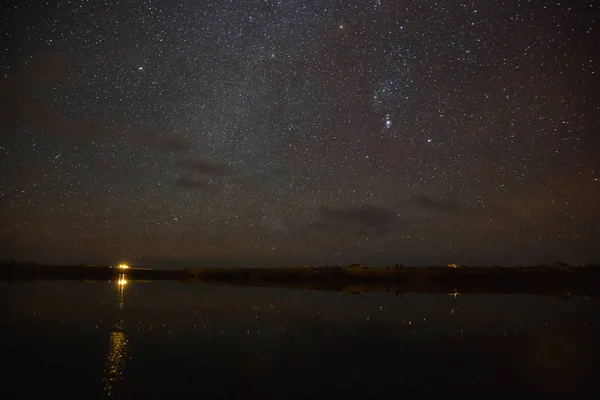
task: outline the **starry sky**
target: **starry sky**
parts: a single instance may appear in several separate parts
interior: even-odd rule
[[[0,259],[54,263],[113,263],[126,261],[135,266],[275,266],[348,263],[425,265],[449,262],[484,265],[600,261],[600,94],[598,2],[594,1],[422,1],[418,0],[214,1],[56,1],[44,2],[20,1],[4,6],[0,18]]]

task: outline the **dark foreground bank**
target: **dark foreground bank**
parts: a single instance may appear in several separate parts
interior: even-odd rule
[[[158,270],[138,268],[123,269],[107,266],[68,266],[25,264],[5,264],[0,267],[0,279],[5,280],[114,280],[125,275],[128,280],[174,280],[192,283],[209,283],[248,286],[268,286],[307,289],[348,291],[356,293],[371,291],[450,293],[522,293],[561,296],[577,295],[600,296],[600,267],[592,266],[572,268],[547,266],[510,268],[506,267],[477,267],[455,268],[440,267],[416,268],[363,268],[359,267],[337,268],[211,268],[176,270]]]

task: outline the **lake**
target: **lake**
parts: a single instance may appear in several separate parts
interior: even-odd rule
[[[290,398],[323,397],[341,398],[390,397],[413,394],[443,396],[468,395],[479,398],[540,395],[548,397],[595,398],[600,388],[597,372],[600,368],[600,299],[583,297],[556,298],[526,295],[486,295],[386,293],[366,293],[359,295],[338,292],[183,284],[176,282],[129,282],[124,278],[111,282],[48,281],[0,283],[0,348],[7,371],[2,376],[4,392],[25,395],[75,395],[87,398],[118,397],[170,398],[185,397]]]

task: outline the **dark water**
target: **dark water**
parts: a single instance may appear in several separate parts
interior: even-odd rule
[[[444,396],[469,395],[478,398],[542,395],[546,397],[595,398],[600,392],[600,299],[573,298],[565,299],[519,295],[464,295],[368,293],[359,296],[346,293],[191,285],[169,282],[86,283],[74,282],[2,282],[0,288],[0,348],[5,369],[2,377],[4,393],[57,395],[173,398],[182,397],[291,398],[327,396],[333,398],[392,397],[409,394]]]

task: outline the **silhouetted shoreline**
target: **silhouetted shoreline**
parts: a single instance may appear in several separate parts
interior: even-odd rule
[[[225,285],[277,287],[288,288],[343,291],[361,293],[369,291],[451,293],[485,293],[496,294],[523,293],[558,296],[578,295],[600,296],[600,266],[577,267],[547,266],[508,268],[510,267],[469,267],[459,268],[437,267],[367,268],[362,267],[294,268],[208,268],[173,270],[163,270],[136,268],[123,269],[107,266],[73,266],[25,264],[1,264],[0,269],[0,279],[7,281],[34,280],[63,280],[98,281],[115,280],[125,273],[128,280],[170,280],[201,284],[205,283]]]
[[[106,266],[70,265],[57,265],[23,264],[10,263],[8,264],[0,264],[0,279],[5,280],[113,280],[118,279],[120,275],[125,273],[130,280],[186,280],[190,275],[182,271],[164,270],[158,270],[142,268],[135,268],[121,269],[117,267]]]

